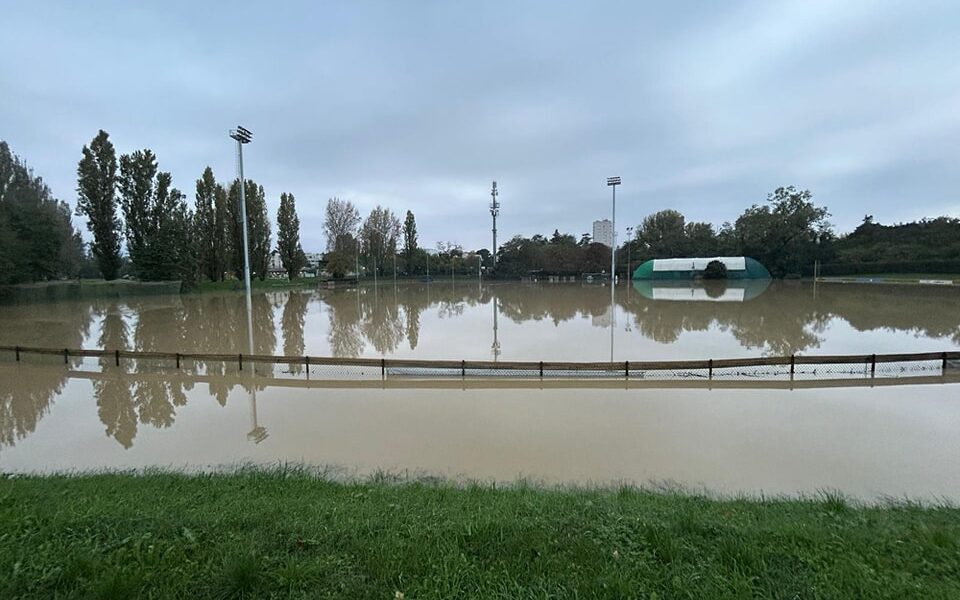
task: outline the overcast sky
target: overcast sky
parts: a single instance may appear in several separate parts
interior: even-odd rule
[[[235,177],[234,150],[226,130],[240,123],[255,133],[245,152],[246,175],[265,185],[272,219],[282,191],[296,194],[305,251],[322,250],[323,207],[331,195],[349,199],[365,214],[376,204],[416,214],[423,247],[450,240],[470,249],[490,246],[489,188],[496,178],[502,204],[499,239],[560,230],[578,235],[591,230],[592,220],[610,216],[608,175],[620,175],[617,220],[620,231],[658,209],[676,208],[691,220],[730,221],[779,185],[811,188],[816,202],[828,206],[839,231],[851,230],[868,213],[885,223],[960,212],[960,1],[893,1],[619,2],[248,2],[165,2],[4,2],[0,14],[0,134],[63,199],[75,204],[75,171],[81,148],[102,128],[109,132],[119,154],[150,147],[192,204],[196,179],[208,164],[220,180]]]

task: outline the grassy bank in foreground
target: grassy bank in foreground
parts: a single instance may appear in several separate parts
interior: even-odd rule
[[[0,597],[272,597],[387,598],[478,598],[666,598],[771,597],[782,598],[960,598],[960,509],[911,506],[857,508],[834,496],[815,500],[714,500],[696,496],[625,489],[604,491],[433,485],[426,483],[334,483],[297,471],[249,472],[209,476],[104,474],[69,477],[5,477],[0,480]]]

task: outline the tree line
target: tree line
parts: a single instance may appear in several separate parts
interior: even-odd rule
[[[186,194],[173,186],[171,173],[160,169],[157,157],[149,148],[118,156],[107,132],[101,130],[83,150],[77,169],[77,215],[86,217],[86,226],[92,237],[87,253],[80,235],[72,226],[70,206],[54,197],[50,190],[4,142],[0,142],[0,283],[20,283],[78,277],[86,264],[90,268],[82,274],[113,280],[125,274],[144,281],[181,280],[189,285],[200,280],[220,281],[230,276],[241,277],[243,269],[242,223],[240,217],[240,182],[235,179],[227,183],[218,182],[209,166],[196,181],[193,207],[187,204]],[[266,278],[271,252],[276,251],[289,278],[297,275],[307,262],[300,243],[300,226],[293,193],[281,193],[277,221],[276,247],[273,243],[264,187],[249,179],[243,182],[248,224],[251,270],[260,279]]]
[[[816,205],[811,191],[785,185],[768,194],[766,202],[749,206],[735,220],[716,227],[712,223],[689,221],[678,211],[668,208],[647,216],[637,226],[628,228],[629,238],[617,247],[617,272],[623,277],[648,259],[683,257],[749,256],[760,261],[777,277],[809,275],[815,262],[826,263],[834,270],[851,269],[865,271],[885,266],[924,272],[960,272],[960,219],[946,217],[890,226],[878,225],[869,214],[861,225],[849,234],[838,236],[831,223],[828,207]],[[553,235],[514,236],[498,248],[496,265],[487,249],[465,252],[459,244],[439,241],[435,254],[418,247],[415,215],[408,210],[402,223],[389,209],[377,206],[364,221],[351,202],[335,198],[328,201],[326,223],[328,270],[336,276],[355,271],[392,274],[392,257],[397,256],[399,273],[409,275],[454,273],[472,275],[481,264],[490,276],[512,278],[533,275],[575,276],[609,271],[610,247],[594,242],[588,233],[579,238],[555,229]]]
[[[77,215],[84,216],[92,238],[87,254],[80,236],[71,223],[69,205],[54,198],[50,190],[4,142],[0,142],[0,283],[16,283],[74,277],[92,269],[108,280],[126,274],[142,280],[220,281],[243,273],[243,252],[239,181],[218,182],[209,166],[197,180],[192,208],[149,148],[119,156],[105,131],[101,130],[83,150],[77,169]],[[946,217],[890,226],[877,224],[869,214],[852,233],[838,237],[830,222],[828,208],[814,204],[812,192],[790,186],[775,189],[764,203],[749,207],[733,222],[725,222],[718,228],[707,222],[688,222],[680,212],[669,208],[647,216],[617,249],[618,274],[625,275],[647,259],[696,256],[739,255],[755,257],[777,277],[809,273],[815,261],[829,264],[836,273],[895,267],[918,272],[960,272],[960,220]],[[519,277],[534,274],[578,275],[608,271],[610,247],[593,242],[588,234],[577,237],[555,230],[552,236],[513,237],[498,248],[496,265],[488,249],[466,251],[457,243],[440,241],[433,253],[419,246],[416,218],[409,209],[402,220],[388,208],[376,205],[364,219],[351,201],[332,197],[327,204],[323,230],[327,238],[325,269],[336,278],[358,272],[369,275],[475,274],[481,265],[494,277]],[[263,187],[250,178],[242,183],[246,201],[252,273],[265,279],[271,253],[276,250],[287,276],[293,279],[307,263],[300,242],[300,225],[293,194],[281,193],[275,247]]]
[[[217,181],[209,165],[196,181],[194,206],[187,206],[186,195],[171,186],[171,173],[159,170],[157,158],[149,148],[117,157],[107,132],[101,130],[88,146],[84,146],[78,167],[77,214],[87,216],[87,226],[93,237],[90,250],[104,279],[116,279],[122,265],[120,249],[121,241],[125,242],[132,276],[145,281],[178,279],[191,283],[201,278],[220,282],[230,275],[241,276],[244,268],[243,237],[240,202],[242,184],[247,218],[250,265],[251,271],[262,280],[267,276],[269,259],[273,249],[264,188],[250,178],[241,183],[237,178],[226,185]],[[277,217],[277,250],[288,277],[294,277],[306,263],[299,240],[299,223],[293,194],[283,193]]]
[[[80,236],[71,223],[71,211],[67,204],[55,198],[41,177],[35,175],[23,160],[13,153],[6,142],[0,140],[0,284],[22,283],[77,276],[83,257],[83,244]]]

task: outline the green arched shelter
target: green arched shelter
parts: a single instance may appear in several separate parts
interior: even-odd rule
[[[698,278],[711,261],[721,261],[727,268],[727,279],[770,279],[771,275],[765,266],[754,259],[747,257],[710,257],[708,258],[684,258],[654,259],[646,261],[636,268],[632,276],[632,280],[688,280]]]

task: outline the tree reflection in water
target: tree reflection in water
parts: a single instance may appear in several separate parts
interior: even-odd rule
[[[676,342],[684,332],[725,331],[741,347],[772,355],[802,354],[820,346],[835,322],[844,322],[857,331],[890,331],[960,345],[960,289],[864,285],[821,285],[815,298],[809,284],[774,282],[767,291],[739,302],[728,301],[732,287],[688,290],[689,301],[665,301],[649,297],[630,286],[620,286],[614,301],[632,323],[631,336],[638,335],[662,343]],[[609,287],[564,284],[429,285],[418,284],[262,294],[253,296],[254,350],[257,354],[277,354],[276,318],[280,320],[284,355],[324,354],[308,347],[306,332],[310,305],[318,305],[328,316],[326,336],[333,357],[358,357],[369,351],[384,357],[401,351],[405,341],[411,352],[421,343],[423,314],[435,309],[430,336],[441,338],[457,328],[455,321],[471,307],[480,307],[493,335],[495,319],[489,308],[516,324],[547,320],[557,326],[574,318],[602,324],[609,309]],[[0,344],[234,354],[247,352],[245,302],[242,294],[209,294],[7,306],[0,313]],[[266,386],[266,378],[237,377],[237,363],[184,361],[179,372],[170,365],[124,359],[118,369],[110,357],[97,361],[103,374],[92,381],[98,414],[106,433],[126,449],[132,447],[139,426],[170,427],[193,386],[189,375],[207,375],[208,394],[224,406],[231,391],[239,387],[250,394]],[[66,384],[68,373],[60,362],[34,357],[49,367],[28,377],[0,376],[0,447],[10,446],[34,431]],[[129,377],[127,370],[154,374],[144,378]],[[71,358],[69,368],[82,368],[82,359]],[[16,369],[10,356],[3,368]],[[291,372],[302,373],[302,367],[296,363]],[[257,365],[272,374],[270,365]]]
[[[93,308],[88,303],[78,306],[66,303],[51,303],[21,307],[5,307],[0,312],[0,343],[7,345],[26,345],[23,340],[29,341],[31,345],[46,347],[81,347],[90,330]],[[14,372],[0,376],[0,448],[14,445],[16,441],[34,432],[39,421],[51,409],[55,396],[60,394],[66,381],[66,374],[60,370],[55,376],[41,377],[23,377]],[[71,358],[71,367],[77,367],[82,363],[80,358]],[[12,356],[0,360],[14,360]],[[33,358],[40,361],[45,359]]]

